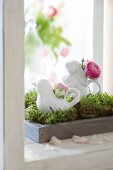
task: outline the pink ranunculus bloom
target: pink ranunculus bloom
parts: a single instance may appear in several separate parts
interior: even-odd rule
[[[46,14],[47,14],[48,17],[53,17],[57,15],[58,11],[54,6],[49,6]]]
[[[54,89],[60,89],[66,91],[68,90],[68,86],[67,86],[62,83],[58,83],[54,85]]]
[[[101,73],[101,71],[99,67],[95,62],[91,61],[87,61],[85,65],[85,70],[84,70],[87,77],[91,79],[95,79],[99,78],[99,77]]]
[[[67,47],[63,47],[62,49],[61,47],[60,54],[61,56],[66,57],[69,53],[69,49]]]

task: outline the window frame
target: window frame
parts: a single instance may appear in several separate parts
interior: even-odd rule
[[[23,124],[24,116],[24,30],[24,4],[23,0],[16,0],[18,1],[12,0],[13,1],[5,0],[0,0],[0,16],[1,21],[0,30],[0,84],[0,137],[0,152],[0,162],[1,162],[0,166],[0,170],[24,170],[24,128]]]
[[[11,0],[13,1],[5,0],[0,0],[0,20],[2,21],[0,25],[0,170],[10,170],[8,169],[15,170],[22,170],[27,169],[25,165],[24,158],[24,101],[24,30],[24,4],[23,0]],[[93,41],[94,45],[95,56],[94,60],[98,61],[98,57],[100,58],[99,63],[103,65],[103,37],[103,23],[101,28],[100,23],[98,27],[94,27],[94,37],[96,36]],[[103,13],[103,8],[104,0],[98,0],[94,0],[94,5],[98,1],[101,3],[99,5],[102,9],[102,15]],[[100,45],[102,42],[102,48],[98,50],[95,46],[98,40]],[[94,20],[98,18],[94,15]],[[97,36],[101,33],[101,37]],[[98,34],[96,33],[98,28]],[[98,22],[100,22],[100,18]],[[35,164],[34,167],[35,170]]]

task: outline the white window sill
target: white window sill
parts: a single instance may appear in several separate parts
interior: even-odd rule
[[[113,169],[113,133],[109,133],[105,134],[101,134],[104,135],[109,139],[108,143],[107,141],[102,144],[77,144],[73,143],[71,139],[67,140],[63,140],[60,147],[52,147],[51,150],[47,148],[47,144],[37,144],[35,143],[30,140],[26,139],[25,146],[25,162],[26,170],[44,170],[42,169],[49,170],[83,170],[109,170]]]

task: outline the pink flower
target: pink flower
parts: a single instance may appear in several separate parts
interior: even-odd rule
[[[54,85],[54,89],[60,89],[66,91],[68,90],[68,86],[67,86],[62,83],[58,83]]]
[[[66,57],[69,53],[69,49],[67,47],[63,47],[60,51],[60,55],[64,57]]]
[[[95,62],[91,61],[87,61],[87,63],[85,65],[85,70],[84,70],[87,77],[91,79],[94,79],[99,78],[99,77],[101,73],[101,71],[99,67]]]
[[[47,57],[49,53],[49,49],[45,47],[46,48],[42,48],[38,51],[38,55],[43,57]]]
[[[47,15],[48,17],[52,17],[57,16],[55,15],[59,12],[58,11],[55,7],[51,6],[48,7]]]

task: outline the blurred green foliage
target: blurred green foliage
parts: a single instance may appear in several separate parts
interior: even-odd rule
[[[63,30],[61,26],[57,23],[56,24],[56,19],[53,17],[47,17],[47,16],[43,14],[43,12],[39,10],[37,13],[35,22],[36,26],[35,31],[32,29],[32,25],[31,27],[29,30],[29,31],[25,37],[25,44],[26,64],[30,64],[31,61],[33,56],[35,55],[35,50],[40,48],[42,46],[47,46],[50,50],[55,58],[56,62],[57,60],[58,62],[59,48],[62,43],[68,46],[72,45],[71,44],[66,38],[62,36]],[[30,20],[30,24],[33,25],[35,23],[31,21]]]
[[[40,11],[41,12],[38,12],[36,19],[37,31],[38,35],[42,41],[44,45],[46,45],[50,47],[51,51],[52,51],[54,56],[55,56],[56,60],[58,60],[58,57],[57,50],[59,47],[61,43],[63,43],[67,45],[71,45],[71,44],[67,39],[62,36],[62,31],[63,33],[62,27],[60,26],[55,25],[55,19],[52,17],[50,17],[50,18],[46,16]]]

